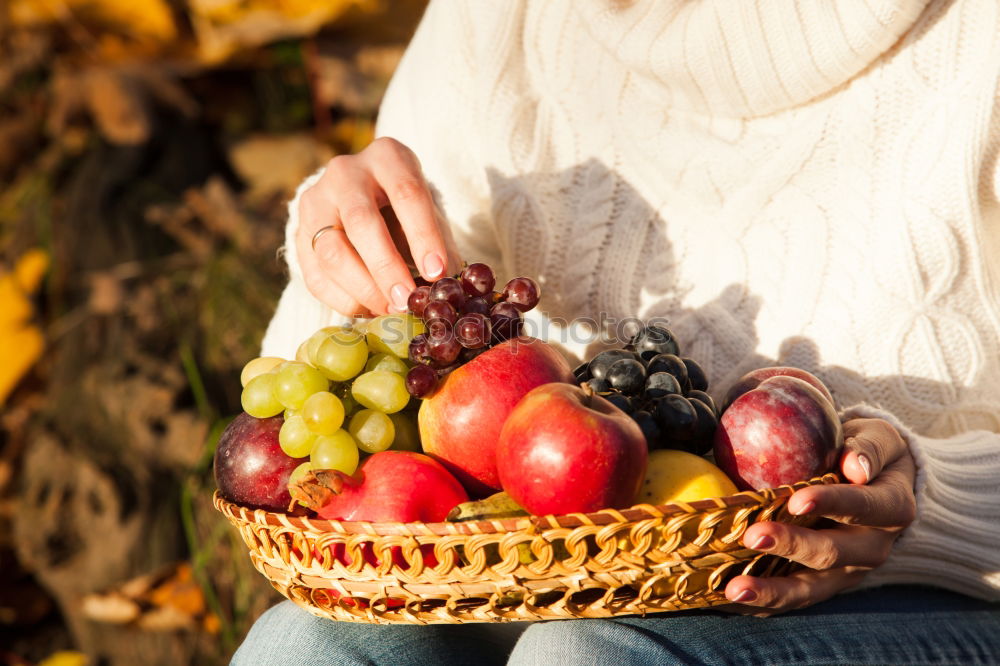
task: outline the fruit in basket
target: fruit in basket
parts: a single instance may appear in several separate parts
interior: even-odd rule
[[[356,401],[365,407],[383,412],[387,414],[399,411],[405,407],[410,399],[410,395],[407,391],[405,378],[400,374],[385,370],[373,370],[362,374],[355,379],[350,392]]]
[[[679,347],[671,331],[662,325],[650,325],[642,328],[630,341],[629,346],[639,354],[671,354],[678,355]]]
[[[284,420],[280,417],[259,419],[242,412],[224,429],[217,446],[214,459],[214,472],[218,489],[224,497],[230,501],[256,508],[261,508],[273,511],[284,511],[291,501],[287,488],[289,476],[307,458],[293,458],[284,453],[279,442],[279,433]]]
[[[339,429],[344,421],[346,411],[342,400],[328,391],[320,391],[308,396],[298,414],[311,432],[320,435],[331,435]]]
[[[358,448],[368,453],[375,453],[386,450],[391,446],[395,437],[395,429],[394,424],[389,415],[375,410],[367,409],[362,409],[352,416],[348,429],[357,444]]]
[[[246,387],[249,381],[259,375],[270,372],[286,361],[278,357],[258,357],[247,363],[242,370],[241,375],[241,386]]]
[[[329,382],[320,371],[306,363],[295,361],[282,364],[275,374],[273,390],[274,395],[285,408],[296,410],[301,409],[304,402],[315,393],[325,391],[329,388]]]
[[[335,470],[313,469],[289,487],[290,495],[323,518],[348,521],[394,522],[438,522],[444,520],[453,507],[469,499],[462,486],[442,465],[426,455],[405,451],[385,451],[373,454],[364,461],[354,476]]]
[[[729,496],[739,491],[736,486],[722,470],[703,457],[682,451],[661,449],[650,453],[645,477],[635,502],[656,505],[678,502],[688,502],[702,499]]]
[[[768,488],[808,479],[833,470],[843,445],[843,436],[840,420],[830,400],[810,383],[792,376],[776,376],[765,380],[736,399],[723,414],[715,434],[714,449],[716,463],[742,489]]]
[[[642,430],[650,450],[665,448],[680,450],[702,455],[711,450],[718,417],[714,402],[707,394],[708,382],[703,369],[692,359],[679,356],[679,346],[671,331],[660,324],[642,327],[624,349],[605,350],[574,370],[575,382],[586,384],[632,417]]]
[[[327,378],[333,381],[347,381],[358,375],[363,369],[368,359],[369,350],[364,335],[358,331],[347,328],[335,328],[320,339],[315,354],[310,355],[311,364]]]
[[[241,396],[241,402],[244,412],[256,418],[270,418],[283,412],[284,406],[275,395],[276,373],[272,372],[265,372],[251,378],[244,387]]]
[[[368,346],[371,351],[391,354],[398,358],[403,359],[407,358],[408,348],[412,338],[426,331],[426,325],[417,317],[406,313],[384,315],[371,319],[366,328],[366,338]]]
[[[517,403],[533,388],[553,382],[573,382],[572,373],[568,364],[556,350],[543,341],[526,337],[520,337],[500,344],[448,374],[437,390],[421,404],[419,415],[419,428],[424,451],[441,462],[457,477],[473,496],[482,497],[501,489],[497,470],[496,449],[502,427]]]
[[[820,392],[832,405],[836,406],[834,399],[828,389],[820,379],[808,371],[799,368],[786,366],[776,366],[755,369],[745,374],[729,389],[723,402],[723,411],[744,393],[757,387],[765,380],[777,376],[790,376],[804,381],[810,384]]]
[[[315,438],[309,457],[312,469],[319,469],[336,470],[348,474],[352,474],[356,471],[360,458],[359,447],[351,434],[344,430],[339,430],[331,435],[320,435]]]
[[[631,505],[638,492],[646,471],[647,451],[645,439],[639,427],[628,415],[588,389],[570,384],[551,383],[532,389],[512,410],[503,427],[496,452],[497,468],[502,487],[516,502],[534,514],[557,514],[595,511],[605,508],[623,508]]]
[[[516,502],[505,492],[499,492],[483,499],[464,502],[454,507],[447,516],[448,522],[458,522],[488,520],[495,520],[518,517],[527,516],[528,512]]]
[[[413,397],[424,398],[432,394],[441,378],[490,348],[520,335],[523,326],[522,313],[535,307],[539,303],[540,293],[538,284],[530,278],[518,277],[509,281],[501,292],[493,291],[497,281],[493,270],[484,263],[468,264],[458,276],[441,278],[433,283],[416,287],[408,298],[409,316],[416,321],[422,320],[427,332],[417,331],[412,335],[406,355],[399,353],[417,365],[407,375],[407,389]]]

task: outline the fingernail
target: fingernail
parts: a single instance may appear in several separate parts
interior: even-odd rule
[[[871,463],[865,455],[861,454],[857,454],[858,463],[864,472],[866,483],[871,480]]]
[[[394,306],[397,310],[404,311],[407,309],[408,305],[409,290],[401,283],[400,283],[393,286],[390,291],[391,300]]]
[[[771,536],[767,535],[763,535],[757,539],[755,543],[751,545],[751,548],[755,550],[768,550],[772,548],[775,544],[775,540]]]
[[[744,589],[737,595],[730,600],[736,603],[745,603],[754,601],[757,597],[756,593],[750,589]]]
[[[429,278],[434,278],[440,275],[444,270],[444,263],[441,257],[435,253],[429,253],[424,259],[423,265],[425,273]]]
[[[814,510],[816,506],[814,501],[808,501],[807,503],[797,509],[789,509],[789,512],[795,515],[804,515],[809,513]]]

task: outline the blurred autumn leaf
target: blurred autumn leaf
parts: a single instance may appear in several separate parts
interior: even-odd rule
[[[288,200],[298,183],[336,153],[360,151],[371,140],[379,101],[420,15],[422,0],[0,0],[0,512],[0,646],[0,664],[9,655],[26,663],[69,657],[104,664],[223,664],[257,615],[277,599],[265,580],[253,569],[241,539],[211,505],[213,443],[239,405],[239,368],[254,355],[287,276],[279,254]]]
[[[8,0],[8,22],[15,28],[61,25],[67,27],[81,46],[102,61],[119,61],[134,57],[171,57],[179,61],[194,60],[202,64],[217,64],[239,50],[257,47],[276,40],[313,34],[323,26],[349,14],[355,17],[386,12],[386,4],[377,0],[188,0],[173,5],[164,0]]]
[[[2,406],[18,381],[40,357],[44,344],[42,332],[33,320],[34,308],[30,299],[39,286],[48,265],[49,258],[45,252],[37,248],[27,252],[19,258],[12,270],[6,273],[0,270],[0,301],[3,305],[0,315],[0,406]]]

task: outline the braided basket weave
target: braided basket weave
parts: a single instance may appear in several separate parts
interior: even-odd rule
[[[808,485],[838,483],[834,473],[792,485],[719,498],[660,506],[638,505],[626,510],[455,523],[374,523],[321,520],[245,508],[215,495],[214,504],[240,531],[254,565],[281,594],[318,616],[335,620],[384,624],[490,622],[609,617],[705,607],[728,603],[723,593],[727,581],[738,574],[783,575],[792,569],[792,562],[744,548],[739,542],[748,525],[767,520],[809,526],[815,519],[789,515],[784,506],[792,492]]]

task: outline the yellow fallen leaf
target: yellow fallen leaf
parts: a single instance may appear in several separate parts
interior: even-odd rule
[[[69,650],[55,652],[38,663],[38,666],[87,666],[89,659],[83,652]]]
[[[53,0],[9,0],[8,13],[12,25],[16,27],[30,27],[53,23],[77,22],[92,28],[110,30],[126,35],[138,41],[170,42],[177,37],[177,30],[170,8],[164,0]]]
[[[380,8],[378,0],[188,0],[189,17],[196,36],[198,56],[203,63],[218,63],[239,50],[256,47],[275,40],[309,35],[353,9],[367,14]]]
[[[4,403],[16,384],[40,357],[44,347],[44,338],[39,328],[30,321],[35,311],[30,299],[32,293],[36,291],[48,266],[48,256],[43,250],[35,249],[27,252],[20,258],[12,271],[0,274],[0,404]]]

